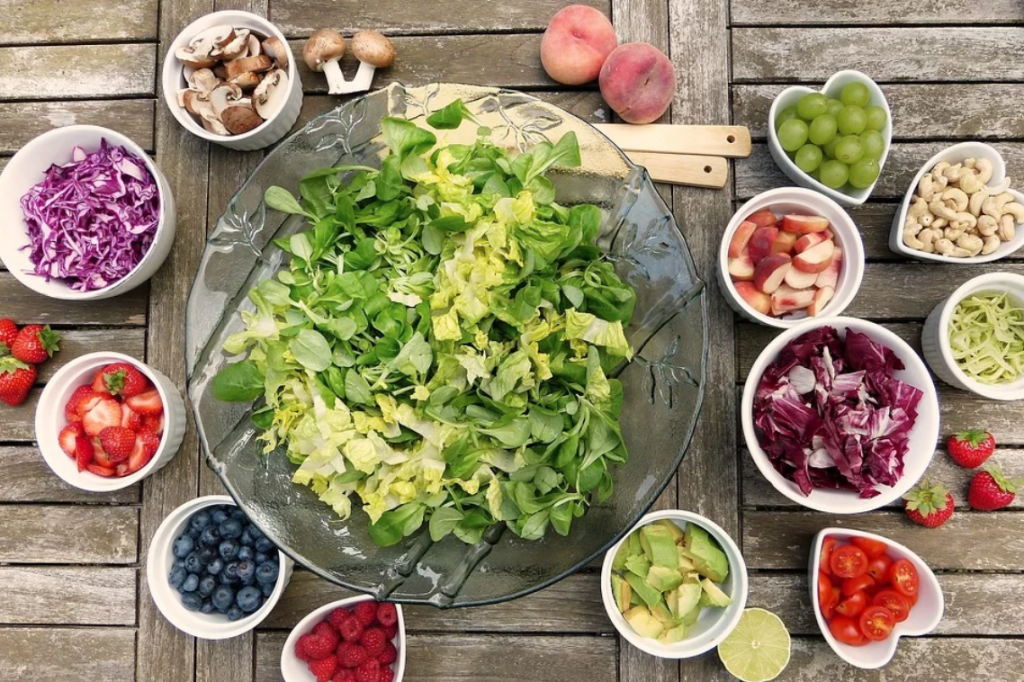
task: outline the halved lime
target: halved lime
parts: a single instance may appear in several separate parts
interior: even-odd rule
[[[781,618],[770,612],[759,608],[748,608],[743,613],[735,629],[718,646],[719,656],[728,671],[735,677],[745,682],[766,682],[775,678],[783,671],[790,661],[791,638]]]

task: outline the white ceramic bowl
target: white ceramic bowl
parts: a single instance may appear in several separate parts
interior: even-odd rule
[[[1011,273],[991,273],[974,278],[963,284],[948,297],[938,304],[929,315],[922,331],[922,348],[925,359],[934,373],[947,383],[957,388],[975,393],[989,399],[1009,401],[1024,399],[1024,376],[1010,383],[995,385],[985,384],[969,377],[961,369],[953,357],[949,341],[949,326],[952,315],[961,300],[978,293],[1009,293],[1020,305],[1024,305],[1024,276]]]
[[[692,523],[706,530],[716,541],[726,555],[729,563],[729,574],[721,586],[723,591],[732,598],[732,604],[724,608],[706,608],[702,610],[696,625],[688,630],[685,640],[668,645],[662,644],[655,639],[644,637],[635,632],[618,609],[611,587],[612,565],[618,549],[628,537],[629,533],[606,553],[601,574],[601,586],[603,602],[610,619],[619,633],[635,647],[658,658],[679,659],[695,657],[714,648],[729,635],[738,623],[746,604],[748,593],[748,578],[746,566],[739,548],[728,534],[719,526],[705,517],[691,512],[680,510],[665,510],[647,514],[630,530],[630,534],[639,528],[661,519],[670,520],[682,529]]]
[[[915,176],[906,193],[900,209],[896,214],[893,221],[889,241],[890,249],[897,254],[916,259],[958,264],[973,264],[991,262],[1004,258],[1018,251],[1024,244],[1024,229],[1017,229],[1014,239],[1003,243],[991,254],[961,258],[935,253],[928,253],[914,249],[903,243],[902,232],[906,217],[922,177],[933,169],[939,162],[954,164],[963,162],[967,158],[986,158],[992,162],[993,172],[989,185],[996,185],[1006,177],[1005,161],[999,152],[988,144],[977,142],[965,142],[951,146],[935,155],[927,161]],[[1024,203],[1024,194],[1011,187],[1008,191],[1014,195],[1016,203]]]
[[[719,252],[717,274],[721,290],[727,301],[735,311],[748,320],[773,327],[788,328],[809,319],[806,312],[800,311],[782,318],[765,315],[753,309],[740,297],[728,272],[728,254],[729,242],[740,223],[753,213],[764,208],[769,208],[779,216],[789,213],[811,214],[823,216],[829,220],[836,244],[843,249],[843,262],[834,296],[818,317],[812,319],[837,316],[845,310],[857,294],[863,277],[865,257],[859,230],[847,212],[833,200],[812,190],[801,188],[776,188],[762,193],[747,201],[734,215],[725,230]]]
[[[281,658],[281,672],[285,682],[315,682],[316,678],[310,672],[306,663],[296,657],[294,652],[296,642],[301,636],[310,632],[336,608],[350,609],[356,604],[363,601],[373,601],[372,597],[365,595],[359,595],[330,603],[316,609],[301,620],[291,631],[283,647]],[[398,632],[393,642],[396,648],[398,657],[392,665],[394,672],[393,682],[401,682],[404,676],[406,661],[406,635],[403,611],[401,605],[396,604]]]
[[[798,185],[821,192],[842,205],[851,206],[863,204],[871,194],[877,182],[866,188],[858,189],[847,184],[843,191],[830,188],[821,183],[799,169],[781,146],[776,133],[775,120],[780,111],[791,106],[795,106],[802,96],[819,91],[803,86],[791,86],[782,91],[775,99],[770,109],[768,121],[769,149],[773,158],[782,171]],[[826,82],[820,91],[830,98],[838,99],[842,88],[850,82],[862,82],[868,87],[870,94],[869,105],[877,105],[885,110],[887,117],[886,125],[881,132],[885,140],[885,150],[879,163],[882,172],[891,147],[892,137],[892,118],[891,111],[884,94],[877,84],[864,73],[853,70],[845,70],[833,74]]]
[[[780,334],[762,352],[754,363],[746,380],[740,408],[743,434],[751,456],[758,469],[776,490],[791,500],[811,509],[834,514],[855,514],[880,508],[900,498],[921,478],[932,458],[939,435],[940,417],[937,394],[927,367],[909,345],[890,331],[872,322],[849,317],[839,317],[825,320],[809,320]],[[797,337],[822,326],[833,326],[844,339],[846,329],[853,329],[890,348],[907,367],[894,373],[894,377],[921,390],[923,395],[918,405],[918,417],[911,431],[908,450],[904,459],[904,473],[895,487],[877,486],[880,494],[871,498],[860,498],[856,492],[830,489],[815,489],[805,497],[796,484],[779,474],[759,445],[753,422],[753,403],[758,384],[765,370],[776,358],[784,346]]]
[[[187,634],[203,639],[215,640],[228,639],[252,630],[267,617],[279,600],[292,575],[294,564],[283,552],[278,552],[280,571],[274,590],[259,610],[237,621],[230,621],[220,613],[205,614],[188,610],[181,604],[180,593],[168,583],[168,577],[175,559],[172,550],[174,540],[184,531],[191,516],[203,508],[219,505],[235,506],[234,500],[227,495],[215,495],[196,498],[178,507],[167,516],[158,528],[150,545],[147,558],[146,577],[150,593],[159,610],[170,623]]]
[[[226,10],[205,15],[188,25],[173,41],[164,58],[161,77],[164,102],[181,125],[198,137],[236,150],[254,150],[264,148],[282,139],[290,130],[300,114],[303,97],[302,88],[295,57],[285,37],[276,26],[264,18],[252,13],[234,10]],[[185,46],[201,31],[219,25],[230,25],[237,29],[246,28],[266,38],[273,36],[282,41],[290,53],[288,70],[289,88],[288,97],[277,113],[254,130],[239,135],[223,136],[209,132],[189,113],[177,104],[177,91],[188,87],[187,80],[193,70],[184,66],[173,56],[178,48]]]
[[[906,547],[885,537],[852,529],[838,528],[825,528],[816,535],[809,558],[808,581],[812,605],[818,625],[825,639],[838,656],[851,665],[865,669],[876,669],[885,666],[895,654],[900,637],[925,635],[935,629],[941,620],[944,612],[944,596],[935,575],[920,557]],[[840,642],[833,637],[821,611],[817,593],[817,580],[822,543],[829,535],[844,543],[848,543],[851,537],[864,537],[884,542],[889,548],[887,553],[895,560],[906,559],[914,565],[918,572],[920,581],[918,602],[913,607],[907,619],[897,624],[888,638],[880,642],[871,642],[863,646],[853,646]]]
[[[154,473],[170,462],[178,451],[186,430],[186,411],[181,393],[169,378],[138,360],[124,354],[109,352],[96,352],[79,357],[62,367],[47,383],[40,397],[35,415],[35,434],[38,447],[45,461],[57,476],[76,488],[96,492],[106,492],[126,488]],[[76,463],[60,448],[58,436],[67,423],[64,406],[78,387],[92,383],[95,373],[105,366],[115,362],[127,362],[138,368],[153,384],[159,392],[164,408],[164,425],[160,446],[150,461],[138,471],[125,477],[107,478],[85,471],[79,472]]]
[[[72,125],[48,131],[30,141],[12,157],[0,176],[0,257],[9,270],[23,285],[40,294],[57,299],[83,301],[110,298],[132,290],[149,279],[161,266],[169,253],[174,240],[176,225],[175,203],[167,180],[144,150],[129,138],[116,131],[94,125]],[[19,200],[33,186],[42,181],[46,170],[53,164],[63,165],[71,162],[73,147],[80,146],[91,152],[99,149],[103,138],[112,145],[123,146],[142,161],[157,184],[160,200],[160,215],[153,242],[139,264],[124,278],[102,289],[87,292],[73,291],[61,280],[49,280],[31,273],[33,269],[26,246],[30,244],[27,225]]]

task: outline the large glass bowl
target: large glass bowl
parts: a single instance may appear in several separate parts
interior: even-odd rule
[[[445,607],[485,604],[511,599],[545,587],[587,564],[619,539],[643,515],[676,472],[691,438],[703,395],[708,340],[704,289],[677,225],[646,172],[630,163],[620,150],[593,127],[557,107],[521,93],[491,88],[434,84],[412,89],[397,84],[347,103],[315,119],[273,151],[232,198],[209,241],[187,305],[187,355],[189,392],[201,440],[209,463],[247,514],[278,546],[298,562],[332,582],[382,598]],[[230,360],[220,349],[224,338],[242,328],[238,311],[252,308],[245,295],[254,284],[280,270],[283,255],[270,240],[305,228],[302,219],[267,210],[262,198],[266,187],[277,184],[297,193],[298,179],[315,169],[340,164],[379,165],[385,149],[378,130],[383,116],[404,116],[417,121],[459,97],[492,133],[495,143],[519,150],[574,130],[581,146],[582,168],[557,172],[553,178],[560,204],[595,203],[607,214],[598,241],[619,274],[637,290],[639,304],[627,334],[637,357],[618,371],[625,390],[622,427],[629,454],[628,463],[614,470],[614,496],[575,521],[566,539],[550,531],[542,541],[523,541],[502,527],[493,527],[479,544],[469,547],[452,536],[433,544],[425,530],[388,549],[375,546],[367,535],[367,516],[359,509],[344,523],[307,488],[291,483],[293,468],[281,451],[264,456],[249,417],[252,405],[215,401],[210,390],[212,377]],[[464,130],[441,132],[442,141],[471,141],[476,126],[466,124]]]

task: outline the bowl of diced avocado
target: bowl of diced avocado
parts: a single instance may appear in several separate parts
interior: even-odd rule
[[[697,656],[714,648],[734,629],[741,616],[747,600],[748,582],[746,567],[738,547],[723,529],[705,517],[683,510],[666,510],[648,514],[606,554],[602,572],[602,594],[605,607],[618,632],[636,647],[654,656],[677,659]]]

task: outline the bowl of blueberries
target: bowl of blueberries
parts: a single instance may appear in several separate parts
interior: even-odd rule
[[[174,510],[159,527],[150,546],[147,564],[147,582],[154,601],[164,617],[180,630],[203,639],[228,639],[253,629],[270,613],[290,580],[293,564],[245,515],[229,496],[207,496],[195,499]]]

